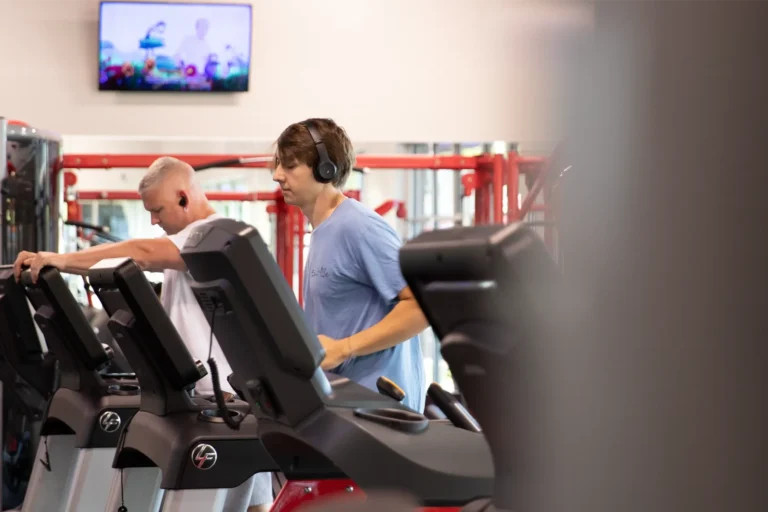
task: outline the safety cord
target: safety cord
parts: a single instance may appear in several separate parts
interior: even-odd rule
[[[117,512],[128,512],[128,508],[125,505],[124,481],[124,469],[120,467],[120,482],[121,502],[121,506],[117,508]],[[128,425],[126,425],[122,434],[124,437],[128,431]]]
[[[120,475],[121,497],[121,505],[118,509],[117,512],[128,512],[128,510],[126,506],[125,507],[124,497],[125,499],[124,490],[124,485],[123,468],[120,468]]]
[[[233,430],[239,430],[240,424],[245,418],[246,415],[242,415],[239,420],[235,420],[229,413],[220,384],[218,367],[212,356],[213,341],[216,312],[219,306],[218,300],[213,299],[213,310],[210,325],[211,323],[209,346],[209,352],[208,363],[210,368],[215,400],[219,411],[225,423]]]
[[[51,470],[50,458],[49,455],[47,439],[47,435],[44,440],[45,450],[45,460],[40,459],[40,461],[46,469],[50,472]]]

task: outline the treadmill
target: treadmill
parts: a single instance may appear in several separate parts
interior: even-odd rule
[[[214,511],[239,512],[247,509],[251,491],[240,488],[237,493],[229,493],[233,489],[244,484],[256,473],[276,471],[277,467],[258,438],[256,418],[248,414],[249,405],[245,401],[231,399],[228,409],[213,398],[193,397],[190,393],[196,382],[208,374],[202,363],[193,359],[140,267],[130,258],[105,259],[89,269],[89,281],[109,316],[108,327],[137,375],[141,389],[141,407],[127,425],[114,459],[114,467],[120,470],[120,477],[112,481],[108,510],[163,511],[207,512]],[[138,492],[122,493],[125,483],[131,483]],[[214,383],[218,382],[218,373],[214,366],[212,372]]]
[[[4,412],[2,428],[3,450],[3,509],[14,508],[22,503],[25,493],[39,439],[40,430],[47,402],[55,390],[55,359],[47,351],[34,323],[31,309],[22,286],[16,282],[11,265],[0,266],[0,380],[2,384]]]
[[[58,388],[49,401],[41,431],[41,439],[25,499],[21,510],[25,512],[50,512],[60,510],[103,511],[111,478],[112,458],[124,426],[138,409],[139,403],[138,387],[131,375],[101,376],[98,371],[109,363],[112,354],[110,349],[98,342],[80,307],[57,269],[46,266],[40,273],[37,283],[33,284],[28,269],[22,273],[21,282],[35,311],[34,317],[45,337],[49,350],[57,358],[60,382]]]
[[[405,244],[400,252],[400,264],[404,277],[441,343],[441,352],[490,445],[495,464],[496,484],[492,499],[479,500],[467,506],[463,512],[482,512],[526,510],[525,497],[520,496],[522,479],[535,468],[526,464],[529,447],[522,446],[521,422],[515,418],[518,405],[529,399],[527,372],[531,367],[530,349],[550,335],[547,326],[559,292],[560,273],[542,241],[532,229],[520,223],[503,226],[498,225],[454,228],[423,233]]]
[[[182,250],[182,257],[195,281],[192,287],[241,386],[242,391],[259,419],[259,433],[264,444],[289,480],[312,479],[333,493],[366,493],[392,489],[409,490],[420,506],[456,508],[480,498],[491,496],[493,489],[493,464],[489,448],[483,436],[443,422],[433,422],[390,397],[377,393],[349,380],[323,372],[320,367],[324,352],[316,336],[305,322],[300,307],[268,248],[254,226],[230,219],[218,219],[194,229]],[[317,492],[310,484],[299,490],[289,482],[280,493],[295,492],[313,495]]]

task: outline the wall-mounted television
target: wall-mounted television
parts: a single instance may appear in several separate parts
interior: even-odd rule
[[[244,4],[105,1],[100,4],[99,29],[99,91],[150,91],[245,92],[249,89],[252,19],[252,6]]]

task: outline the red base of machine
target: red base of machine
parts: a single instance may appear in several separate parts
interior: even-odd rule
[[[352,480],[299,480],[286,482],[277,497],[270,512],[299,512],[303,506],[311,502],[336,498],[343,499],[358,499],[364,502],[366,495]],[[419,507],[416,512],[459,512],[461,507]]]

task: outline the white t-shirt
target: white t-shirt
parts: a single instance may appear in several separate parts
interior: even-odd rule
[[[195,392],[204,396],[213,396],[213,388],[208,361],[208,357],[210,345],[211,327],[192,291],[190,284],[193,280],[189,273],[175,270],[165,270],[161,296],[161,302],[168,315],[185,343],[193,359],[203,362],[209,372],[207,376],[196,383]],[[217,365],[219,372],[219,380],[222,390],[234,393],[234,389],[228,384],[227,377],[233,372],[214,335],[213,340],[212,355]],[[205,219],[195,221],[176,234],[165,236],[170,240],[181,250],[193,229],[205,223],[225,217],[219,214],[213,214]]]

